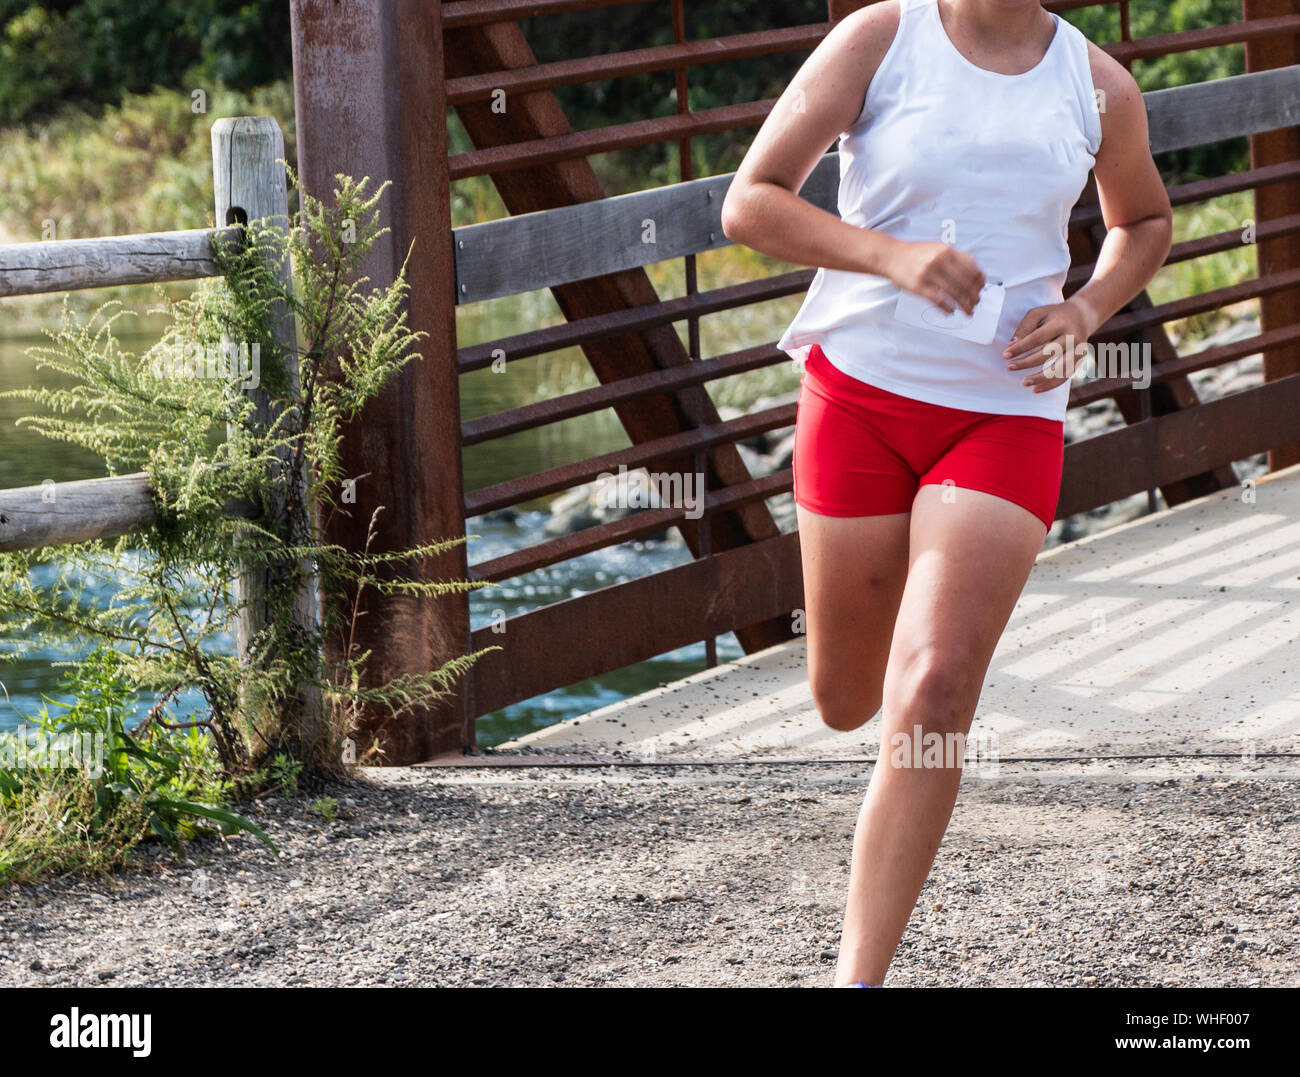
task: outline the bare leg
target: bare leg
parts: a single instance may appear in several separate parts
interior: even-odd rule
[[[967,734],[990,660],[1047,533],[1043,523],[1025,509],[995,496],[959,488],[954,499],[943,501],[944,487],[926,484],[917,494],[911,516],[910,563],[885,672],[881,751],[857,822],[847,904],[835,984],[881,984],[926,878],[951,815],[961,777],[961,758],[954,765],[912,768],[891,764],[895,734],[903,734],[910,747],[918,725],[924,733]]]
[[[848,731],[863,725],[880,709],[891,637],[908,570],[909,514],[860,517],[835,517],[816,514],[801,507],[797,509],[805,594],[808,674],[813,697],[823,721],[833,729]]]

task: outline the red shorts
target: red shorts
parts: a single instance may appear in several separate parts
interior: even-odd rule
[[[992,494],[1024,507],[1051,528],[1059,497],[1064,451],[1063,421],[1034,416],[995,414],[957,409],[916,400],[865,383],[833,367],[818,345],[812,345],[798,396],[793,458],[795,503],[815,513],[833,516],[869,516],[909,512],[920,485],[945,484]]]

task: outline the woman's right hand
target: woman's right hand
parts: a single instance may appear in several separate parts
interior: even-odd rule
[[[896,249],[890,253],[887,263],[887,275],[898,287],[926,298],[949,314],[954,312],[954,301],[969,316],[978,303],[986,278],[972,257],[950,245],[940,242],[913,242],[900,240]]]

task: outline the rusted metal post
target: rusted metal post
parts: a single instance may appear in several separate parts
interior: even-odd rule
[[[1274,35],[1245,42],[1246,72],[1282,67],[1300,62],[1300,36]],[[1250,136],[1250,162],[1252,169],[1300,159],[1300,128],[1292,127]],[[1300,185],[1293,182],[1267,185],[1254,191],[1256,228],[1263,222],[1300,213]],[[1259,241],[1257,251],[1259,274],[1279,273],[1300,267],[1300,236],[1292,234]],[[1283,328],[1295,322],[1300,313],[1300,287],[1291,287],[1260,297],[1261,331]],[[1300,372],[1300,345],[1293,343],[1265,351],[1263,361],[1264,381],[1272,381]],[[1246,21],[1300,13],[1300,0],[1243,0],[1243,17]],[[1300,440],[1273,447],[1267,455],[1270,472],[1300,463]]]
[[[440,5],[412,0],[291,0],[291,17],[299,174],[306,191],[328,201],[338,173],[392,184],[381,203],[382,223],[391,230],[374,245],[362,270],[376,287],[392,283],[409,253],[407,319],[411,329],[429,334],[419,343],[420,354],[344,433],[343,472],[354,480],[355,502],[332,519],[325,538],[355,551],[364,547],[372,513],[382,507],[375,551],[392,551],[464,534],[463,497],[446,122]],[[355,642],[371,652],[364,683],[375,685],[398,675],[424,673],[468,651],[469,597],[376,596],[372,591]],[[463,689],[439,705],[427,707],[394,723],[382,709],[365,714],[357,745],[364,750],[377,740],[388,764],[409,764],[473,744],[473,723]],[[424,565],[423,579],[465,578],[468,570],[463,545]]]

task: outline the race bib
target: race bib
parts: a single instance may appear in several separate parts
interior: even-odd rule
[[[901,292],[894,314],[896,319],[905,323],[982,344],[991,344],[994,339],[1005,296],[1005,287],[999,283],[986,283],[980,294],[979,300],[970,316],[958,306],[950,315],[927,299],[908,291]]]

